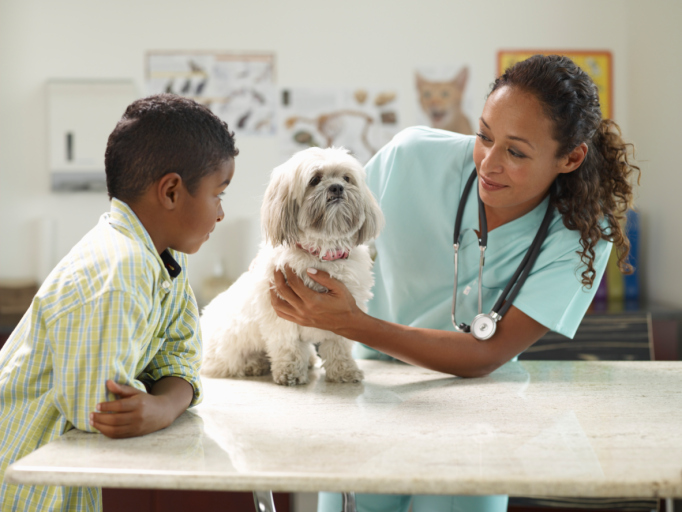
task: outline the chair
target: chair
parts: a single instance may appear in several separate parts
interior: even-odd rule
[[[617,314],[587,314],[579,327],[573,340],[553,332],[547,334],[519,356],[519,360],[583,360],[587,361],[602,360],[614,361],[619,360],[631,361],[644,360],[653,360],[654,356],[650,313],[644,312],[625,312]],[[585,512],[585,510],[646,512],[659,510],[659,499],[598,498],[577,498],[509,497],[509,512],[522,511],[540,512],[561,509],[565,512],[569,510]]]

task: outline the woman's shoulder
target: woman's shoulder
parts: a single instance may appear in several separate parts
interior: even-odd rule
[[[402,169],[407,173],[420,172],[444,172],[449,169],[469,169],[473,161],[473,149],[475,137],[424,126],[414,126],[405,129],[398,133],[393,138],[366,166],[369,175],[378,174],[393,173]]]
[[[445,130],[438,129],[425,126],[413,126],[404,129],[394,136],[390,144],[396,147],[408,147],[416,149],[423,147],[427,147],[431,149],[435,146],[449,149],[459,147],[467,149],[472,146],[476,136],[462,134]]]

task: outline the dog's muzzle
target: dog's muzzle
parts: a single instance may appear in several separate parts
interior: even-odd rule
[[[327,203],[339,201],[339,200],[343,199],[344,193],[344,187],[339,184],[335,184],[328,187],[327,192]]]

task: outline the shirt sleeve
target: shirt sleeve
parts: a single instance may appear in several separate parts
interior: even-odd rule
[[[562,240],[549,238],[528,278],[514,302],[514,306],[552,331],[573,338],[586,312],[592,301],[604,273],[613,244],[604,240],[597,243],[595,247],[595,259],[593,265],[596,273],[593,285],[589,288],[583,287],[581,275],[585,268],[577,251],[580,247],[578,241],[578,232],[565,230],[561,235]],[[565,252],[560,253],[562,246]]]
[[[192,385],[195,394],[189,407],[199,404],[202,398],[202,388],[199,373],[202,355],[200,333],[198,325],[198,309],[195,298],[191,289],[187,284],[179,295],[179,298],[172,307],[174,314],[164,334],[164,339],[159,349],[153,356],[143,372],[138,378],[146,384],[150,386],[159,379],[170,376],[182,378]]]
[[[53,362],[53,380],[54,403],[62,415],[77,429],[92,432],[97,431],[89,424],[89,414],[95,411],[96,404],[112,399],[106,388],[106,380],[111,379],[144,391],[146,386],[134,376],[138,360],[138,341],[147,335],[147,315],[143,309],[130,295],[119,291],[104,293],[64,314],[47,327],[48,342]]]

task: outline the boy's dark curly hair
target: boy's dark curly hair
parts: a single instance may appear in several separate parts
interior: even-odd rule
[[[108,193],[110,198],[115,197],[126,202],[135,201],[151,185],[168,173],[178,173],[190,194],[196,193],[201,178],[215,171],[222,161],[236,157],[239,151],[235,146],[234,133],[229,131],[226,123],[222,121],[207,108],[189,99],[170,94],[160,94],[138,100],[129,105],[109,137],[105,154],[105,168]]]
[[[594,267],[595,254],[594,247],[601,238],[613,242],[618,255],[618,264],[623,273],[632,273],[632,267],[627,262],[630,244],[625,233],[625,215],[633,201],[632,174],[636,172],[638,184],[641,173],[639,167],[633,164],[634,150],[632,144],[622,141],[620,128],[614,121],[602,118],[597,87],[589,76],[568,57],[536,55],[510,67],[492,84],[491,93],[504,86],[515,88],[533,94],[541,103],[545,112],[554,124],[553,138],[559,143],[557,157],[565,156],[582,143],[588,146],[587,156],[579,168],[570,173],[560,174],[551,190],[551,201],[560,213],[567,229],[580,231],[581,261],[587,267],[582,273],[582,284],[588,288],[592,286],[596,273]],[[602,219],[606,219],[607,227],[602,227]]]

